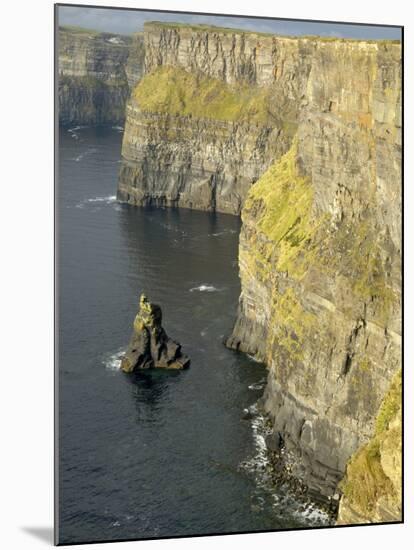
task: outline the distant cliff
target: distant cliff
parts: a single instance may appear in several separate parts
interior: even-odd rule
[[[138,34],[131,37],[107,33],[101,33],[73,27],[60,27],[58,38],[58,77],[59,121],[64,124],[82,124],[123,123],[125,116],[125,105],[130,93],[130,88],[134,86],[141,76],[143,61],[143,52],[142,35]]]

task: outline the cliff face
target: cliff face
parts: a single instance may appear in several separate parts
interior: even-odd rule
[[[401,193],[400,48],[398,44],[328,41],[319,43],[315,50],[298,121],[298,132],[287,155],[275,163],[250,190],[242,214],[243,226],[240,241],[239,259],[242,288],[238,318],[227,345],[254,355],[267,363],[270,371],[263,405],[273,419],[275,437],[282,436],[293,461],[297,476],[303,478],[314,493],[332,497],[344,473],[348,459],[372,436],[379,407],[393,376],[401,367]],[[383,516],[379,513],[371,518],[377,521]]]
[[[118,199],[139,205],[151,203],[225,212],[236,214],[240,212],[248,190],[275,158],[287,151],[296,132],[300,101],[304,94],[310,66],[310,59],[316,43],[311,40],[297,40],[211,29],[165,26],[161,24],[151,23],[145,25],[144,35],[145,55],[145,72],[128,105],[122,153],[123,161],[119,178]]]
[[[341,484],[341,488],[343,492],[338,515],[338,524],[348,524],[393,521],[400,521],[402,517],[402,395],[401,370],[395,377],[380,409],[376,423],[374,435],[356,454],[348,464],[345,477]]]
[[[401,367],[401,51],[399,43],[299,38],[284,38],[212,28],[171,26],[151,22],[144,27],[145,71],[128,104],[117,198],[135,205],[158,204],[242,214],[239,259],[242,290],[236,324],[227,346],[253,355],[267,364],[270,372],[262,405],[273,420],[275,441],[283,441],[293,473],[305,482],[316,499],[337,499],[344,490],[340,519],[350,517],[350,508],[366,522],[398,518],[398,474],[393,478],[390,465],[398,459],[391,455],[385,431],[379,435],[375,430],[380,405],[395,374]],[[352,488],[360,462],[367,459],[366,448],[376,456],[374,481],[384,489],[374,493],[382,502],[374,504],[371,490],[368,508],[356,510]],[[337,489],[349,461],[348,483]]]
[[[283,441],[292,474],[303,480],[315,498],[340,500],[338,524],[400,520],[401,514],[401,51],[399,43],[276,37],[227,29],[146,23],[144,32],[128,37],[69,28],[59,30],[59,110],[61,123],[121,123],[126,115],[117,198],[135,205],[157,204],[242,214],[239,256],[241,291],[237,320],[227,346],[248,353],[267,364],[269,373],[262,405],[273,421],[274,449]],[[155,364],[146,327],[140,322],[123,368]],[[165,340],[163,366],[174,365],[180,351]]]
[[[133,38],[107,33],[101,33],[68,27],[59,28],[58,44],[59,48],[58,65],[58,73],[59,119],[62,124],[80,124],[123,123],[125,116],[125,105],[130,92],[130,85],[134,86],[140,76],[140,67],[143,63],[142,52],[139,47],[140,43],[140,34]]]
[[[142,77],[144,69],[144,60],[145,56],[143,32],[138,32],[133,34],[130,42],[129,51],[127,62],[125,67],[125,71],[128,83],[129,89],[132,90]]]

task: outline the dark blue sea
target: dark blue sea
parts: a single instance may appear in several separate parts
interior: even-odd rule
[[[123,129],[108,127],[78,127],[60,129],[57,237],[59,396],[59,542],[66,543],[279,529],[320,523],[324,520],[315,512],[303,510],[287,497],[270,491],[266,483],[265,419],[258,414],[246,421],[243,410],[253,406],[262,393],[266,377],[265,366],[223,347],[223,338],[230,333],[235,317],[240,289],[237,261],[240,220],[235,216],[186,210],[138,208],[118,204],[115,199]],[[129,339],[141,291],[163,308],[163,324],[169,336],[179,341],[192,360],[190,369],[183,372],[146,372],[133,377],[119,371],[119,358]]]

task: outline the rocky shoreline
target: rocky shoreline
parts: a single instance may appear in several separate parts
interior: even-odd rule
[[[276,500],[273,505],[276,515],[286,509],[301,522],[309,523],[313,525],[335,525],[337,516],[340,494],[336,494],[334,498],[325,498],[318,494],[312,493],[307,486],[294,472],[297,465],[297,457],[286,449],[282,436],[276,441],[273,432],[273,424],[263,405],[263,398],[259,398],[257,402],[243,411],[242,420],[251,422],[254,436],[259,442],[258,456],[242,464],[242,468],[250,472],[254,475],[256,483],[265,487],[267,492]]]

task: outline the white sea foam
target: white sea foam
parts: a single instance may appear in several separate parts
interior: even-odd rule
[[[250,358],[248,359],[252,360],[253,362],[260,363],[262,362],[254,356],[249,354],[246,355]]]
[[[266,445],[265,438],[271,431],[266,425],[266,418],[262,415],[258,413],[257,405],[253,404],[246,412],[252,415],[251,422],[252,433],[255,450],[254,456],[240,464],[241,468],[255,474],[259,472],[264,472],[269,463],[269,459]],[[256,479],[261,486],[265,481],[262,476],[266,474],[261,473],[261,475]]]
[[[248,472],[254,476],[258,488],[268,493],[272,500],[272,508],[276,516],[286,517],[286,512],[290,513],[295,519],[308,526],[329,525],[330,521],[329,515],[325,512],[318,508],[316,504],[300,501],[294,493],[286,487],[279,487],[275,489],[271,489],[271,475],[269,471],[270,461],[266,443],[266,436],[270,434],[273,430],[268,425],[266,417],[259,413],[257,405],[252,405],[245,412],[251,415],[251,427],[255,450],[254,455],[250,458],[240,464],[240,468]]]
[[[212,285],[205,284],[201,284],[200,286],[194,287],[189,290],[191,292],[197,291],[202,292],[216,292],[220,290]]]
[[[124,348],[119,348],[116,352],[106,356],[103,359],[103,363],[107,369],[114,370],[119,370],[120,368],[122,358],[125,352]]]
[[[81,153],[76,157],[70,160],[72,160],[78,162],[82,160],[85,156],[95,153],[98,150],[94,148],[91,148]]]
[[[112,126],[112,129],[116,130],[120,132],[123,132],[124,128],[121,126]]]
[[[76,132],[76,131],[89,127],[85,125],[79,125],[72,128],[69,128],[67,131],[70,133]]]
[[[82,200],[81,202],[76,205],[77,208],[81,208],[81,209],[85,208],[85,206],[89,205],[93,205],[93,206],[102,204],[109,205],[115,205],[116,208],[118,205],[116,201],[116,196],[114,195],[109,195],[111,196],[106,196],[90,198]]]
[[[260,381],[256,383],[254,383],[248,386],[248,389],[253,390],[261,390],[264,388],[266,381],[266,379],[265,378]]]
[[[231,229],[227,229],[222,231],[209,234],[207,235],[209,236],[216,237],[228,234],[232,234],[236,233],[236,231]]]
[[[87,199],[87,202],[92,203],[102,202],[106,204],[111,204],[115,202],[116,202],[116,195],[112,195],[108,196],[98,197]]]
[[[77,132],[82,129],[88,127],[86,126],[76,126],[72,128],[70,128],[67,130],[71,137],[77,140],[79,139],[79,136]]]

